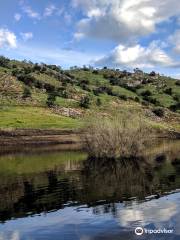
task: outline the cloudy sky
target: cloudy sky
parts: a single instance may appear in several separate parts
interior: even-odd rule
[[[0,54],[11,58],[31,60],[37,62],[42,62],[58,64],[66,68],[75,65],[93,65],[98,67],[105,66],[132,69],[137,67],[147,71],[156,70],[163,74],[180,77],[180,0],[51,0],[43,0],[39,1],[35,0],[6,0],[0,2]]]

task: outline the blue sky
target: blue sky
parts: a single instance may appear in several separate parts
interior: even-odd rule
[[[35,0],[7,0],[0,2],[0,54],[15,59],[26,59],[35,62],[42,62],[61,65],[64,69],[74,65],[80,66],[85,65],[117,67],[121,69],[133,69],[137,67],[147,71],[156,70],[163,74],[174,76],[180,78],[180,0],[76,0],[43,0],[39,1]]]

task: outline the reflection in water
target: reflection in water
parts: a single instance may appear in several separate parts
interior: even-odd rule
[[[118,212],[117,216],[120,222],[121,226],[129,226],[129,224],[138,222],[138,224],[142,225],[146,225],[152,223],[152,222],[157,224],[158,225],[158,223],[167,221],[176,214],[178,209],[178,205],[175,203],[164,201],[160,202],[156,201],[148,202],[148,205],[146,202],[139,205],[135,204],[124,209],[120,209]],[[163,202],[163,208],[161,207],[162,203]],[[161,226],[157,226],[156,226],[157,228]]]
[[[0,240],[13,239],[17,240],[36,239],[59,239],[59,234],[65,239],[135,239],[132,230],[136,226],[150,226],[151,228],[170,227],[178,226],[179,222],[179,209],[178,202],[180,198],[178,191],[180,183],[179,142],[167,143],[163,143],[149,149],[144,156],[145,160],[137,161],[127,161],[121,162],[113,160],[108,160],[101,161],[86,159],[86,154],[79,152],[64,152],[42,153],[5,155],[0,157],[0,222]],[[174,236],[180,233],[177,230]],[[32,219],[27,216],[34,216]]]

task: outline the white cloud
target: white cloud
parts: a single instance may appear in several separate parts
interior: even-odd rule
[[[139,205],[133,205],[133,207],[129,208],[120,209],[117,215],[121,226],[129,226],[130,223],[135,222],[139,222],[144,226],[150,224],[152,221],[156,227],[163,227],[158,224],[162,224],[168,221],[177,214],[177,208],[178,210],[177,204],[171,201],[169,202],[162,198],[162,202],[153,200],[147,204],[143,203]]]
[[[77,27],[77,31],[75,36],[83,36],[108,39],[123,43],[128,41],[132,42],[137,38],[143,36],[153,33],[156,29],[156,25],[161,22],[169,20],[170,17],[180,15],[180,0],[165,0],[161,1],[153,0],[93,0],[72,0],[72,5],[82,10],[85,17],[79,21]]]
[[[12,32],[7,29],[0,28],[0,48],[7,47],[12,48],[16,48],[17,46],[17,42],[16,35]]]
[[[180,54],[180,30],[178,30],[173,34],[175,35],[172,35],[169,39],[171,43],[172,43],[174,47],[174,51],[179,54]]]
[[[25,33],[21,33],[21,35],[24,41],[25,41],[29,40],[33,38],[33,33],[31,32],[27,32]]]
[[[55,11],[58,9],[52,4],[50,5],[49,6],[45,8],[44,13],[45,18],[46,17],[51,16],[54,12]]]
[[[17,13],[14,15],[14,18],[17,22],[20,21],[21,17],[21,14]]]
[[[31,6],[26,5],[23,3],[25,2],[21,3],[22,7],[22,9],[28,16],[29,17],[35,19],[40,20],[41,18],[40,14],[32,9]]]
[[[20,240],[20,235],[18,230],[17,230],[13,231],[13,232],[9,234],[1,233],[0,236],[0,240]]]
[[[138,44],[137,44],[130,46],[126,46],[121,44],[116,47],[109,55],[102,58],[97,61],[96,60],[96,65],[100,66],[104,65],[118,67],[120,66],[125,67],[136,68],[134,67],[143,68],[152,68],[156,66],[167,67],[176,67],[180,66],[180,64],[175,62],[161,47],[162,46],[157,44],[160,42],[157,42],[153,41],[148,47],[144,47]]]

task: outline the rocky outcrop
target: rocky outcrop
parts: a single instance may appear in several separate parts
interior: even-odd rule
[[[53,107],[52,110],[55,114],[57,114],[68,117],[75,118],[81,117],[83,114],[83,110],[79,109],[72,108],[60,107]]]

